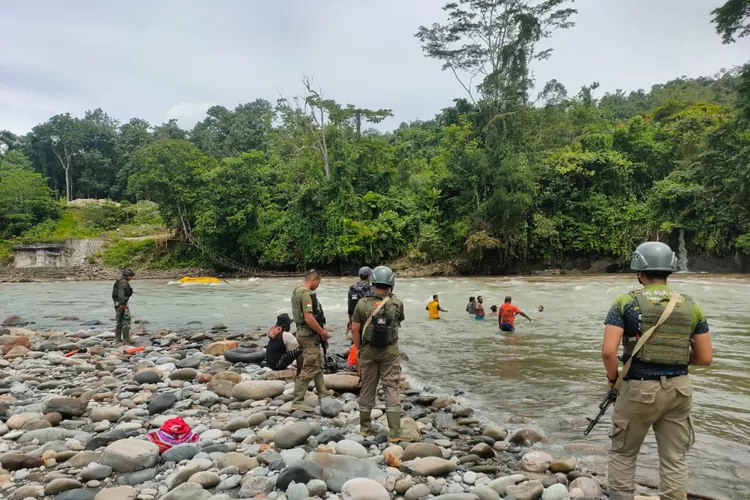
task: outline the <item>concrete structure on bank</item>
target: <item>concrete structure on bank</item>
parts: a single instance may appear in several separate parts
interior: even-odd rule
[[[86,259],[100,250],[104,242],[100,239],[68,239],[61,243],[35,243],[12,246],[15,267],[20,269],[25,268],[54,268],[81,267],[86,263]]]

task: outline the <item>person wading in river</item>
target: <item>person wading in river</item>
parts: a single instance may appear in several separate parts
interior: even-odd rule
[[[328,342],[329,332],[320,324],[324,322],[321,308],[314,293],[320,285],[321,275],[318,271],[312,270],[307,273],[302,284],[294,290],[291,301],[294,321],[296,325],[297,340],[303,351],[303,367],[301,372],[296,378],[293,396],[292,410],[300,410],[313,413],[313,408],[306,404],[304,400],[310,380],[314,381],[319,399],[332,396],[334,392],[326,390],[322,368],[321,342]]]
[[[514,323],[516,315],[520,315],[527,319],[531,322],[531,319],[522,311],[519,308],[512,304],[512,296],[506,296],[503,304],[499,308],[499,327],[502,331],[509,332],[515,331],[515,327]]]
[[[360,433],[368,436],[371,432],[371,412],[375,405],[378,382],[382,383],[386,407],[386,415],[389,428],[389,441],[393,442],[413,440],[401,434],[401,407],[398,393],[401,373],[400,354],[398,343],[398,330],[405,317],[403,303],[391,293],[395,285],[395,273],[387,266],[379,266],[373,271],[372,282],[374,289],[374,296],[366,297],[359,301],[352,317],[352,338],[359,353],[359,361],[361,373],[360,410]]]
[[[677,258],[668,245],[658,242],[645,242],[632,253],[631,266],[643,288],[617,297],[606,318],[602,356],[610,386],[620,389],[612,417],[611,447],[609,451],[608,474],[610,500],[634,500],[637,456],[648,430],[653,427],[657,443],[660,466],[660,480],[659,495],[662,500],[686,500],[688,479],[686,454],[695,439],[691,414],[693,390],[688,375],[688,365],[709,366],[712,362],[713,351],[708,324],[700,307],[688,296],[673,293],[667,285],[667,277],[676,270]],[[617,352],[621,341],[624,349],[623,361],[633,360],[625,366],[619,381]]]
[[[130,330],[131,318],[128,305],[129,300],[133,293],[133,289],[128,282],[136,275],[132,269],[124,269],[122,273],[122,277],[115,282],[113,287],[112,296],[116,313],[116,320],[115,337],[116,341],[121,341],[130,342]]]
[[[448,310],[444,309],[440,306],[439,299],[439,295],[433,295],[432,301],[427,304],[425,310],[429,311],[429,315],[430,319],[440,319],[440,312],[448,312]]]

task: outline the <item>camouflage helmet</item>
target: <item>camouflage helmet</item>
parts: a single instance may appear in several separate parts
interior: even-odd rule
[[[396,276],[392,269],[386,266],[378,266],[372,271],[371,278],[371,284],[376,285],[387,286],[393,289],[395,286],[395,282]]]
[[[660,242],[651,241],[643,243],[636,248],[631,257],[631,268],[637,272],[650,271],[658,271],[675,272],[677,269],[677,258],[675,254],[668,245]]]

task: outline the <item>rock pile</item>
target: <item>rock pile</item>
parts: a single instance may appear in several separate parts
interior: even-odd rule
[[[20,341],[12,328],[0,338],[0,345],[13,345],[0,360],[0,497],[16,500],[43,498],[58,500],[225,500],[237,498],[360,500],[418,500],[435,497],[445,500],[528,500],[599,499],[603,493],[599,479],[578,469],[574,458],[553,456],[536,446],[542,436],[528,428],[510,436],[502,425],[479,422],[472,409],[460,405],[455,398],[419,393],[402,381],[405,416],[402,428],[422,441],[389,446],[383,407],[373,410],[375,435],[366,437],[358,435],[357,377],[340,374],[325,377],[337,396],[320,401],[310,392],[306,401],[317,408],[315,416],[290,411],[294,371],[271,372],[260,364],[230,363],[222,355],[244,343],[228,339],[223,330],[186,337],[163,329],[150,333],[141,331],[134,342],[146,349],[128,356],[113,341],[114,334],[102,328],[60,335],[27,332]],[[201,438],[198,443],[180,444],[163,453],[144,436],[175,416],[181,416]],[[66,358],[65,353],[83,348],[87,351]]]

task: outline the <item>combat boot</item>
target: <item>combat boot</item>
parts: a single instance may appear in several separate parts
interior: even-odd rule
[[[334,391],[330,390],[327,390],[325,385],[324,378],[324,373],[320,372],[316,374],[314,380],[314,384],[316,388],[317,392],[318,398],[321,399],[328,397],[332,397],[334,395]]]
[[[359,414],[360,426],[360,430],[359,434],[364,437],[372,435],[371,410],[364,410],[360,409]]]
[[[305,397],[309,383],[309,381],[297,379],[295,382],[295,385],[293,395],[293,401],[291,407],[292,411],[302,411],[312,413],[315,409],[305,403]]]
[[[401,428],[401,411],[387,411],[386,414],[388,424],[390,432],[389,433],[388,441],[392,443],[397,443],[403,441],[409,442],[414,441],[413,437],[402,435]]]

